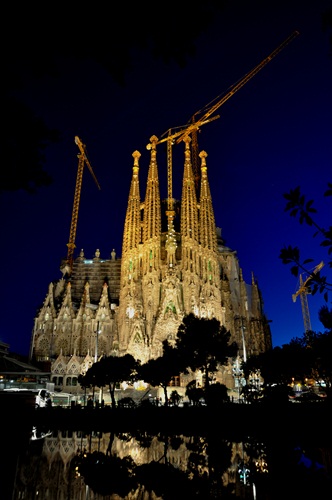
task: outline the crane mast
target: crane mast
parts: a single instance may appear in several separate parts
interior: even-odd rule
[[[173,185],[172,176],[172,155],[171,151],[172,145],[171,141],[167,141],[167,169],[168,177],[167,175],[168,203],[168,214],[166,214],[170,217],[174,217],[174,203],[172,189],[172,183]]]
[[[306,333],[312,330],[311,325],[310,315],[309,312],[308,299],[307,297],[308,293],[307,289],[304,289],[304,283],[302,277],[302,275],[300,275],[300,290],[302,286],[303,291],[300,294],[302,313],[304,325],[304,329],[305,333]]]
[[[196,191],[198,191],[198,186],[200,177],[199,170],[198,145],[197,134],[201,126],[214,120],[220,117],[218,115],[212,116],[218,109],[250,80],[277,55],[282,50],[296,37],[299,35],[299,31],[295,31],[288,37],[271,53],[241,79],[230,87],[229,91],[221,97],[218,96],[202,109],[206,110],[199,119],[195,119],[202,111],[196,112],[192,117],[189,123],[173,134],[169,133],[168,136],[163,138],[156,143],[159,144],[168,140],[167,154],[171,156],[171,147],[174,143],[178,144],[189,135],[191,136],[192,164],[195,181]],[[169,171],[172,167],[172,159],[168,157],[168,181],[172,179],[172,175]],[[170,192],[167,197],[170,199]]]
[[[307,296],[310,292],[310,289],[308,283],[312,278],[314,274],[316,274],[321,270],[324,265],[323,261],[317,265],[309,276],[304,281],[301,273],[299,279],[300,284],[299,288],[296,293],[292,295],[293,302],[296,302],[296,298],[300,295],[301,304],[305,333],[311,331],[311,323]]]
[[[75,136],[75,142],[81,152],[78,155],[78,167],[76,181],[74,198],[71,222],[70,231],[69,241],[67,244],[68,249],[67,256],[67,267],[69,270],[69,275],[71,274],[73,265],[73,260],[74,250],[76,247],[75,243],[78,217],[79,208],[81,193],[83,174],[85,164],[88,168],[99,190],[101,189],[87,156],[86,151],[86,147],[81,141],[78,136]]]

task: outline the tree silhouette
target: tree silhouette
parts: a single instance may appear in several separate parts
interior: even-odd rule
[[[78,382],[81,386],[83,388],[86,390],[88,388],[92,388],[93,392],[93,400],[94,398],[95,388],[97,385],[98,387],[100,382],[99,377],[99,367],[98,363],[94,363],[87,371],[84,375],[80,374],[78,377]],[[90,402],[93,404],[93,401]]]
[[[204,398],[205,394],[204,390],[200,387],[196,387],[196,380],[192,380],[187,384],[185,393],[188,398],[190,401],[194,406],[198,406],[200,404],[200,400]]]
[[[156,497],[167,500],[200,499],[201,497],[197,496],[197,492],[193,487],[192,481],[188,477],[187,473],[167,463],[161,463],[156,461],[152,461],[148,463],[138,466],[136,470],[138,484],[144,485],[144,490],[150,493],[154,493]]]
[[[226,365],[231,358],[236,356],[238,348],[236,342],[229,344],[231,335],[229,331],[216,319],[199,318],[191,313],[185,316],[178,330],[176,340],[176,347],[179,351],[182,362],[185,366],[193,371],[201,370],[205,377],[205,396],[208,397],[209,384],[211,375],[217,371],[221,365]]]
[[[42,186],[48,186],[53,180],[44,168],[45,160],[43,153],[50,144],[58,142],[62,139],[60,133],[37,117],[35,111],[24,103],[23,97],[18,97],[34,79],[46,78],[55,80],[66,71],[66,66],[61,62],[67,59],[81,69],[87,61],[93,61],[103,68],[119,86],[125,86],[128,76],[134,62],[133,49],[146,51],[153,59],[168,64],[174,61],[179,66],[183,68],[196,51],[195,43],[201,33],[205,32],[217,15],[223,12],[224,7],[223,2],[208,0],[191,9],[191,3],[186,1],[177,5],[175,17],[172,9],[163,9],[163,23],[150,22],[150,13],[156,7],[151,0],[147,0],[143,3],[131,4],[129,17],[126,4],[117,3],[111,14],[112,24],[121,26],[121,30],[114,30],[110,25],[110,17],[99,4],[91,4],[88,9],[67,9],[64,16],[63,8],[52,9],[52,15],[47,15],[34,4],[21,5],[19,17],[14,6],[7,6],[4,16],[7,29],[15,41],[2,55],[2,91],[0,99],[3,127],[0,142],[3,162],[6,166],[6,173],[2,176],[1,191],[13,191],[23,189],[31,193]],[[2,47],[8,45],[8,36],[2,31]],[[88,36],[82,36],[82,26],[86,26]],[[187,22],[188,8],[191,14],[190,23]],[[170,32],[173,36],[170,44]]]
[[[0,137],[0,147],[6,164],[6,168],[0,186],[0,191],[15,191],[22,189],[30,193],[34,193],[42,186],[48,186],[52,183],[52,179],[49,173],[44,170],[45,154],[46,149],[53,143],[58,143],[60,140],[60,134],[57,130],[49,128],[41,119],[34,115],[32,110],[12,96],[0,97],[3,120],[6,125]]]
[[[136,360],[132,355],[128,354],[122,356],[105,356],[99,361],[93,364],[87,371],[85,375],[79,378],[79,383],[84,387],[95,387],[93,386],[103,387],[108,386],[113,409],[116,407],[115,394],[115,390],[118,384],[122,382],[134,382],[137,378],[140,362]]]
[[[289,212],[291,217],[298,218],[300,224],[305,224],[315,230],[313,237],[319,237],[321,240],[319,245],[327,250],[328,267],[332,269],[332,226],[324,228],[313,218],[317,212],[313,200],[307,200],[302,193],[299,186],[289,192],[284,194],[284,197],[287,201],[285,211]],[[314,260],[311,258],[302,259],[300,249],[297,247],[288,246],[281,249],[279,257],[285,265],[292,264],[291,272],[296,278],[299,274],[303,270],[311,280],[308,284],[313,295],[318,292],[323,293],[325,301],[328,302],[328,292],[332,292],[332,283],[327,281],[327,277],[319,271],[314,273],[308,266]],[[332,184],[328,182],[328,188],[324,194],[325,197],[332,197]]]
[[[318,314],[320,322],[322,323],[326,330],[330,331],[331,333],[332,329],[332,309],[330,309],[325,305],[321,307]]]
[[[290,385],[293,379],[300,380],[304,380],[308,371],[307,354],[303,346],[295,340],[294,341],[281,347],[278,346],[256,356],[249,356],[247,362],[243,363],[243,369],[247,382],[253,372],[259,372],[264,381],[262,389],[262,394],[266,401],[287,402],[290,391]]]
[[[179,394],[176,390],[173,390],[170,395],[169,399],[172,405],[173,404],[174,406],[178,406],[181,401],[183,398],[183,396]]]
[[[243,363],[243,370],[247,380],[252,372],[259,371],[264,380],[264,394],[273,397],[273,391],[283,390],[284,394],[288,392],[292,382],[297,381],[304,383],[306,379],[310,379],[314,380],[319,384],[324,383],[327,397],[331,397],[332,389],[332,367],[331,363],[332,341],[332,331],[329,330],[324,333],[306,332],[302,338],[293,338],[289,344],[285,344],[255,356],[249,356],[246,363]],[[331,313],[327,307],[322,307],[322,314],[329,325]]]
[[[168,402],[167,387],[169,386],[171,379],[179,374],[181,370],[180,365],[180,361],[178,351],[169,344],[166,339],[163,343],[163,356],[153,359],[148,360],[146,363],[140,366],[139,377],[147,383],[155,387],[159,386],[164,390],[165,406],[168,406]]]
[[[208,397],[209,405],[213,404],[213,406],[219,406],[221,402],[222,403],[225,403],[230,402],[230,398],[228,394],[226,385],[225,385],[218,382],[209,385],[208,392]]]
[[[135,476],[135,472],[136,466],[131,457],[127,456],[122,459],[114,455],[106,455],[98,450],[92,453],[85,453],[76,457],[71,464],[72,469],[77,467],[79,472],[84,478],[85,483],[96,493],[104,496],[109,495],[118,495],[123,498],[127,496],[131,490],[137,489],[137,482]]]
[[[332,365],[331,361],[332,345],[332,331],[330,330],[324,333],[317,333],[311,332],[311,335],[306,337],[305,344],[305,349],[308,355],[308,373],[307,378],[312,378],[320,385],[324,382],[326,394],[330,400],[332,397]]]

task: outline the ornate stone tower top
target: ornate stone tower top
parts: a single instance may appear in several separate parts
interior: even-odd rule
[[[185,159],[183,180],[182,189],[181,212],[181,236],[184,243],[188,239],[192,240],[198,243],[198,217],[197,202],[195,188],[195,182],[192,170],[190,154],[190,137],[186,137],[184,140],[185,144]]]
[[[147,145],[151,152],[151,157],[148,175],[144,208],[143,231],[143,237],[142,242],[145,243],[154,239],[158,238],[159,241],[161,230],[161,208],[158,173],[156,158],[156,146],[158,139],[155,135],[150,138],[151,144]]]
[[[140,242],[140,202],[139,171],[139,167],[138,163],[141,155],[137,150],[132,154],[134,161],[133,172],[129,196],[125,221],[123,239],[123,246],[122,251],[124,257],[131,250],[137,248]]]
[[[200,202],[200,240],[202,247],[207,248],[217,253],[217,240],[216,227],[211,195],[207,174],[206,157],[209,155],[203,150],[199,155],[202,161],[201,166],[201,179]]]

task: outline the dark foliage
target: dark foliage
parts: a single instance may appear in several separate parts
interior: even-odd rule
[[[135,465],[132,459],[128,456],[121,459],[113,455],[108,456],[101,452],[92,452],[76,458],[72,466],[78,465],[78,469],[80,473],[84,478],[85,483],[96,493],[103,495],[109,495],[116,494],[123,498],[129,494],[132,489],[136,489],[137,485],[134,473]]]
[[[192,483],[185,472],[175,468],[171,465],[153,461],[153,462],[139,466],[136,471],[138,484],[144,485],[145,490],[150,493],[154,492],[157,496],[167,500],[178,500],[199,498],[196,491],[192,487]]]
[[[225,403],[230,402],[230,398],[227,391],[227,387],[223,384],[218,383],[211,384],[208,389],[208,397],[209,405],[218,407],[221,403]]]
[[[130,397],[125,397],[118,400],[118,407],[123,408],[135,408],[137,405],[135,401]]]
[[[59,142],[60,138],[59,132],[51,129],[26,106],[21,102],[10,96],[2,94],[0,100],[4,125],[0,138],[0,144],[3,160],[6,167],[4,171],[0,185],[0,191],[15,191],[21,189],[33,194],[39,187],[48,186],[52,183],[52,178],[43,168],[45,161],[45,151],[50,144]]]
[[[325,305],[321,307],[319,311],[319,319],[320,321],[327,330],[332,331],[332,309],[330,309]]]
[[[100,387],[108,386],[112,402],[113,409],[116,407],[115,397],[114,395],[117,384],[124,382],[132,382],[136,380],[140,362],[136,360],[132,355],[128,354],[122,356],[105,356],[99,361],[95,363],[89,368],[84,376],[79,376],[78,381],[83,388],[94,387]]]
[[[196,387],[196,380],[192,380],[187,384],[186,391],[185,393],[189,400],[192,405],[196,406],[200,405],[200,401],[205,398],[205,394],[204,389],[200,387]]]
[[[313,238],[319,237],[320,241],[319,245],[327,250],[327,264],[330,269],[332,268],[332,262],[331,258],[332,252],[332,226],[324,228],[317,223],[315,218],[317,211],[314,205],[314,200],[308,200],[301,192],[300,186],[283,195],[287,202],[285,209],[289,213],[291,217],[298,218],[300,225],[305,224],[314,230]],[[315,263],[315,268],[308,267],[314,260],[311,258],[302,259],[300,249],[297,247],[288,246],[281,249],[279,257],[285,265],[292,264],[291,273],[296,277],[300,274],[305,273],[307,282],[306,286],[313,295],[318,292],[324,294],[324,298],[327,303],[328,300],[328,292],[332,292],[332,283],[328,282],[326,276],[320,272],[319,263]],[[325,197],[332,197],[332,184],[328,182],[328,188],[324,194]]]
[[[139,377],[147,383],[155,387],[160,386],[164,391],[164,395],[165,405],[168,405],[167,387],[168,387],[173,377],[179,375],[182,365],[181,359],[177,350],[175,349],[165,340],[163,343],[163,356],[153,359],[148,360],[147,362],[140,366],[139,373]]]
[[[105,69],[119,85],[124,86],[133,61],[135,49],[145,50],[156,60],[162,60],[166,65],[174,61],[181,67],[186,65],[188,58],[195,56],[195,42],[200,34],[207,30],[213,19],[223,11],[224,1],[210,0],[197,4],[194,10],[189,1],[182,2],[176,6],[176,16],[173,9],[163,9],[163,22],[154,21],[155,4],[149,0],[142,3],[131,3],[129,16],[127,3],[116,3],[116,10],[101,4],[89,4],[89,8],[62,9],[61,5],[49,4],[46,11],[41,5],[27,4],[20,4],[18,15],[16,6],[7,6],[2,19],[7,29],[2,31],[1,45],[8,48],[2,53],[2,93],[1,104],[3,123],[1,142],[2,161],[6,167],[6,174],[2,179],[0,191],[13,191],[22,189],[31,192],[52,182],[51,176],[44,170],[45,160],[43,153],[49,145],[60,140],[60,134],[44,123],[17,98],[18,94],[31,80],[48,77],[55,80],[64,70],[63,60],[78,61],[83,69],[85,61],[92,60]],[[190,22],[188,22],[188,12],[190,12]]]
[[[230,343],[231,334],[217,319],[197,318],[193,313],[185,316],[178,330],[176,341],[176,347],[185,366],[193,371],[200,370],[205,374],[205,388],[206,394],[210,381],[211,375],[218,370],[219,366],[228,364],[229,359],[236,356],[238,348],[235,342]]]

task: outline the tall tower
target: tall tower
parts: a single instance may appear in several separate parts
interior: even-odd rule
[[[129,353],[143,363],[162,354],[162,340],[174,341],[184,315],[192,313],[199,317],[218,319],[231,333],[231,340],[237,342],[241,357],[262,352],[272,347],[270,329],[264,313],[260,290],[253,276],[250,284],[245,283],[236,253],[224,245],[220,230],[216,225],[208,176],[207,152],[200,152],[200,184],[198,193],[192,168],[189,136],[185,136],[181,144],[184,148],[184,158],[181,199],[178,203],[169,196],[166,210],[161,200],[157,160],[158,137],[152,135],[149,146],[150,160],[144,201],[140,197],[139,160],[141,155],[137,150],[133,154],[134,161],[123,234],[122,257],[118,258],[113,250],[110,258],[102,258],[98,249],[92,259],[85,258],[83,249],[74,261],[70,278],[65,277],[50,285],[46,298],[35,319],[31,345],[31,359],[50,361],[53,380],[56,386],[73,386],[79,374],[83,372],[101,355],[122,355]],[[232,369],[225,368],[219,380],[228,386],[232,384]]]

